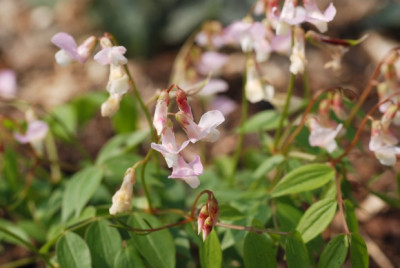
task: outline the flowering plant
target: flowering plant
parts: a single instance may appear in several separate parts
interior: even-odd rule
[[[48,267],[222,267],[329,267],[369,267],[370,261],[382,265],[373,250],[370,237],[360,229],[360,222],[366,222],[362,213],[366,206],[357,195],[361,188],[370,197],[377,197],[395,208],[400,207],[400,199],[391,192],[374,190],[371,185],[384,171],[394,175],[400,149],[396,132],[399,121],[400,82],[397,75],[400,47],[392,48],[378,64],[363,91],[349,88],[341,84],[333,84],[327,88],[314,88],[307,82],[315,74],[307,72],[314,63],[308,53],[309,43],[327,53],[333,60],[320,64],[332,77],[341,73],[343,55],[364,41],[364,37],[354,40],[331,37],[328,29],[337,12],[333,2],[321,10],[316,0],[257,0],[245,17],[224,26],[216,21],[206,22],[189,37],[174,61],[170,82],[157,89],[146,91],[139,87],[140,74],[132,71],[128,48],[119,43],[111,33],[87,38],[79,45],[72,35],[62,32],[56,33],[50,41],[61,50],[55,53],[55,62],[71,71],[92,64],[97,72],[105,67],[108,81],[102,85],[106,90],[82,96],[51,111],[19,100],[17,77],[11,69],[0,70],[0,97],[5,107],[16,110],[8,116],[0,116],[3,140],[0,144],[1,168],[1,203],[0,239],[8,244],[27,248],[32,254],[25,261]],[[96,126],[87,139],[101,144],[97,152],[89,151],[79,136],[89,124],[91,119],[104,123]],[[355,154],[377,167],[365,182],[357,172]],[[240,64],[241,91],[225,70]],[[274,79],[272,63],[278,59],[285,62],[277,67],[285,79],[281,84]],[[365,105],[367,97],[374,101],[370,108]],[[71,160],[64,156],[74,150]],[[10,267],[21,265],[15,260]]]

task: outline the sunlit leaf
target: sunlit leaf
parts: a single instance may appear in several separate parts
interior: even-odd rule
[[[243,126],[239,131],[243,131],[244,133],[257,132],[261,130],[267,131],[268,130],[272,130],[277,128],[279,123],[280,118],[280,114],[277,111],[273,110],[266,110],[268,111],[263,111],[256,114],[251,117],[246,121],[245,122]]]
[[[344,202],[345,216],[348,227],[350,231],[351,232],[358,233],[359,231],[358,221],[355,213],[354,206],[349,200],[345,200]]]
[[[271,193],[272,197],[276,197],[288,194],[292,194],[315,189],[320,187],[324,185],[330,181],[334,176],[334,169],[330,166],[323,164],[311,164],[302,166],[290,172],[282,179],[278,183]]]

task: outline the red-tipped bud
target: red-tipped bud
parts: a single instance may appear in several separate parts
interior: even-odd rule
[[[343,98],[340,92],[335,92],[332,98],[332,109],[336,115],[339,119],[344,120],[348,117],[347,116],[344,109],[343,102]]]
[[[212,218],[211,217],[207,217],[204,222],[203,229],[202,227],[203,235],[203,241],[205,241],[208,236],[211,232],[214,225],[214,222]]]
[[[208,216],[209,216],[208,209],[207,205],[206,205],[202,207],[199,214],[198,219],[198,234],[200,234],[203,228],[204,224],[205,221]]]
[[[182,89],[178,88],[176,92],[176,99],[179,109],[188,116],[189,116],[192,121],[193,119],[193,117],[190,106],[188,103],[186,93]]]
[[[394,104],[390,104],[389,106],[383,115],[381,120],[382,126],[382,127],[385,132],[388,131],[390,125],[393,119],[396,115],[398,110],[398,106]]]

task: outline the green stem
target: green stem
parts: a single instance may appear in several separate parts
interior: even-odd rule
[[[302,76],[303,82],[304,96],[307,101],[309,100],[311,96],[310,91],[308,77],[307,71],[305,69]]]
[[[145,179],[145,169],[150,158],[154,150],[152,149],[150,149],[147,154],[144,160],[141,161],[142,166],[141,173],[141,182],[144,190],[150,213],[153,213],[153,209],[150,197],[150,193],[147,186]]]
[[[247,68],[246,66],[245,70],[242,88],[242,103],[241,116],[239,130],[239,138],[233,158],[232,169],[228,179],[229,186],[232,187],[234,184],[234,179],[237,166],[239,162],[240,156],[242,151],[242,147],[244,138],[244,132],[243,130],[244,124],[247,118],[248,110],[248,104],[247,100],[245,86],[246,88],[247,76]],[[248,52],[246,55],[246,63],[249,56]]]
[[[295,78],[295,74],[291,73],[290,76],[288,91],[286,100],[284,108],[281,115],[277,130],[275,134],[274,141],[274,148],[276,152],[280,139],[280,137],[285,119],[287,118],[289,109],[290,101],[293,93],[294,87]]]
[[[147,122],[148,122],[151,133],[152,140],[154,141],[156,138],[154,129],[151,116],[150,113],[142,99],[140,94],[135,83],[127,65],[124,65],[125,72],[127,73],[128,77],[134,93],[138,101],[141,108],[145,115]]]

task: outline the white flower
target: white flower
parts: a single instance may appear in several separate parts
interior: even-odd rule
[[[248,58],[246,66],[246,86],[245,84],[246,97],[251,103],[255,103],[261,101],[267,101],[271,100],[274,96],[275,92],[274,87],[262,81],[256,69],[254,60],[252,58]]]

